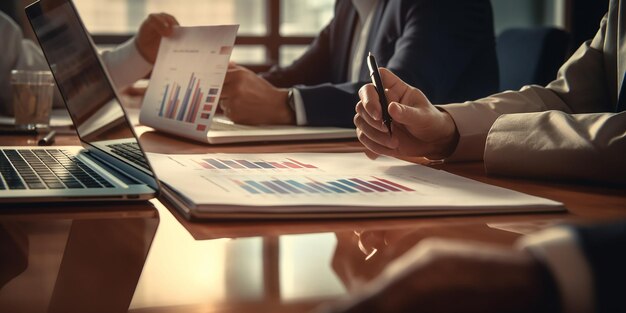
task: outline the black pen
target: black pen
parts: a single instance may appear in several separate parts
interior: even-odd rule
[[[384,123],[387,127],[391,136],[392,133],[391,128],[392,119],[388,112],[388,107],[389,103],[387,100],[385,93],[385,89],[383,85],[378,66],[374,56],[370,52],[367,58],[367,62],[372,82],[376,88],[379,97],[379,101],[381,105],[382,113],[382,118]]]
[[[38,144],[40,146],[46,146],[51,145],[54,143],[56,132],[55,130],[52,130],[43,137],[44,138],[39,139]]]

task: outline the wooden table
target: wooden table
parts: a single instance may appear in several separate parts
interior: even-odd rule
[[[437,168],[484,182],[563,202],[570,212],[557,214],[522,214],[413,218],[295,221],[189,222],[157,200],[144,203],[80,204],[2,206],[0,220],[0,312],[122,312],[128,309],[133,312],[303,312],[347,294],[373,278],[394,259],[423,238],[434,236],[474,240],[509,245],[522,234],[563,222],[583,223],[626,218],[626,193],[623,187],[594,186],[485,176],[481,163],[439,164]],[[150,152],[202,153],[215,152],[353,152],[363,150],[357,141],[336,141],[247,144],[207,146],[153,132],[146,127],[137,127],[142,144]],[[0,137],[0,145],[35,145],[36,137]],[[64,135],[57,138],[56,145],[75,145],[79,142],[74,136]],[[367,261],[358,241],[366,249],[378,248],[377,256]]]

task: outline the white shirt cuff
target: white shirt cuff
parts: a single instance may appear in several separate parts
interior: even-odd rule
[[[296,124],[299,126],[303,126],[308,124],[306,113],[304,106],[303,100],[300,91],[296,88],[292,88],[293,95],[294,99],[294,107],[296,118]]]
[[[584,255],[579,246],[577,236],[573,230],[565,227],[554,227],[520,238],[516,244],[516,248],[528,251],[541,261],[546,264],[552,273],[558,286],[563,312],[568,313],[573,313],[594,312],[593,277],[590,267]]]
[[[152,70],[153,65],[143,58],[137,49],[135,42],[135,38],[133,37],[113,50],[104,52],[103,51],[102,58],[107,67],[116,88],[120,90],[128,87],[138,80],[146,76]]]

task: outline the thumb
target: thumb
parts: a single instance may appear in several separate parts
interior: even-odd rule
[[[389,113],[394,122],[410,126],[415,125],[420,123],[423,118],[420,109],[395,102],[391,102],[389,105],[388,110]]]

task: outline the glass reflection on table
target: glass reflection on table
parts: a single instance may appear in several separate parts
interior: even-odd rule
[[[43,214],[0,215],[0,312],[127,312],[129,306],[159,222],[158,212],[145,203],[143,208],[137,211],[122,212],[117,216],[109,211],[105,213],[91,212],[81,215],[47,213]]]

